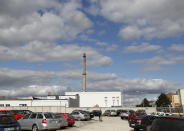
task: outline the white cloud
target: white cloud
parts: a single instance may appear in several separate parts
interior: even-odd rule
[[[56,71],[58,72],[48,71],[43,71],[21,70],[12,70],[5,68],[1,68],[0,71],[0,94],[4,93],[7,94],[14,96],[38,95],[47,95],[49,91],[53,93],[58,91],[59,89],[63,91],[68,91],[70,86],[74,91],[82,89],[81,88],[81,79],[82,71],[80,70]],[[124,91],[126,95],[136,95],[141,93],[142,95],[147,94],[159,94],[160,92],[175,91],[179,84],[175,82],[165,80],[161,79],[147,79],[143,78],[127,79],[119,78],[116,74],[110,73],[99,73],[88,71],[87,74],[87,88],[88,90],[99,91],[118,91],[122,90]],[[39,89],[38,93],[35,89]],[[32,85],[37,85],[36,87],[34,86],[29,86]],[[25,93],[26,88],[27,92]]]
[[[140,37],[142,32],[135,26],[128,26],[126,27],[121,29],[119,33],[119,36],[124,37],[122,38],[129,40],[127,39],[138,38]]]
[[[109,45],[105,42],[102,42],[98,41],[97,43],[96,41],[96,45],[101,46],[105,46]]]
[[[67,80],[67,79],[71,81],[74,80],[80,80],[82,75],[82,69],[80,70],[72,70],[53,72],[55,71],[42,71],[24,70],[13,70],[5,68],[0,68],[0,88],[4,88],[8,87],[17,88],[32,85],[39,85],[37,84],[44,85],[49,85],[52,81],[56,79],[56,80],[61,81],[62,79]],[[118,77],[114,74],[107,73],[102,74],[88,71],[87,73],[88,77],[87,76],[89,82],[98,81],[107,80],[111,79],[115,79]],[[61,82],[60,84],[62,84]],[[20,75],[17,75],[18,74]]]
[[[118,46],[119,45],[113,44],[112,45],[106,48],[107,53],[108,52],[112,52],[117,50]]]
[[[0,96],[4,96],[4,94],[8,94],[7,96],[13,97],[14,96],[27,96],[25,97],[30,96],[45,96],[49,94],[47,93],[55,94],[53,95],[58,95],[65,91],[66,91],[66,87],[58,86],[44,86],[36,85],[32,85],[27,87],[22,87],[17,90],[18,89],[13,89],[9,90],[5,89],[1,90],[0,95]]]
[[[124,24],[120,31],[119,35],[123,38],[126,39],[130,39],[143,37],[148,39],[157,38],[162,38],[171,36],[175,36],[180,33],[184,32],[184,16],[183,18],[184,11],[183,7],[184,5],[184,1],[182,0],[148,0],[150,1],[144,0],[137,0],[133,1],[129,0],[101,0],[98,2],[91,2],[91,8],[95,5],[97,4],[98,10],[98,14],[114,22],[120,23]]]
[[[184,62],[184,56],[177,56],[170,55],[163,57],[159,56],[155,56],[151,58],[146,59],[142,59],[130,61],[130,63],[135,63],[133,64],[142,63],[144,65],[141,69],[140,71],[145,72],[156,72],[164,70],[167,70],[167,68],[163,68],[163,66],[169,66],[179,64],[183,64]]]
[[[0,44],[6,46],[19,44],[23,43],[27,43],[36,40],[40,41],[44,41],[70,40],[74,39],[78,34],[91,27],[94,24],[78,9],[82,8],[81,3],[78,1],[71,0],[63,3],[59,3],[53,0],[52,2],[48,0],[44,1],[40,0],[36,2],[30,2],[21,0],[19,1],[17,0],[13,2],[8,0],[2,0],[0,6],[1,10],[0,21]],[[42,10],[43,14],[38,13],[38,10]],[[47,11],[48,7],[52,9],[51,11]]]
[[[184,51],[184,45],[182,44],[175,44],[171,45],[172,46],[168,49],[175,51],[182,52]]]
[[[140,53],[153,51],[157,51],[161,49],[161,46],[157,45],[153,45],[148,43],[143,43],[139,45],[134,45],[128,46],[124,48],[123,52],[128,53]]]
[[[107,66],[112,64],[112,60],[110,57],[104,56],[96,51],[95,49],[88,46],[80,46],[72,44],[64,45],[57,45],[53,43],[46,43],[48,42],[43,43],[38,41],[34,41],[24,45],[23,46],[13,47],[0,46],[0,60],[8,61],[9,60],[20,60],[30,62],[35,62],[62,61],[81,61],[82,57],[82,54],[85,53],[87,54],[87,64],[90,66]]]

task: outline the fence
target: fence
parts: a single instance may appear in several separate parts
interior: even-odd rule
[[[183,113],[183,107],[174,107],[176,108],[170,107],[158,107],[156,108],[157,112],[173,113]]]
[[[77,109],[93,111],[91,110],[97,110],[101,109],[103,113],[106,110],[111,110],[126,109],[131,109],[137,111],[135,110],[141,109],[145,109],[148,114],[154,112],[156,112],[156,108],[154,107],[145,107],[147,108],[141,107],[100,107],[102,108],[96,107],[82,107],[74,108],[70,107],[58,106],[12,106],[8,107],[0,107],[0,110],[18,110],[16,109],[21,110],[30,110],[34,112],[58,112],[71,113],[72,111]]]

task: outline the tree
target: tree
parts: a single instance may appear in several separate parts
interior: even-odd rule
[[[144,98],[140,105],[136,105],[136,107],[150,107],[149,100],[148,102],[147,98]]]
[[[162,93],[161,93],[156,102],[157,107],[168,107],[172,104],[171,103],[169,99],[166,94]]]

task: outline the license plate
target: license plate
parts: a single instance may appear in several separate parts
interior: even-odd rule
[[[6,131],[10,131],[14,130],[14,128],[6,128]]]
[[[135,124],[131,124],[131,126],[135,126]]]

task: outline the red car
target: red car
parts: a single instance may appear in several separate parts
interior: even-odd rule
[[[17,120],[23,117],[23,115],[19,114],[17,114],[17,113],[10,110],[0,110],[0,114],[8,114],[12,116]]]
[[[68,125],[69,126],[73,126],[75,124],[75,120],[73,116],[72,116],[68,113],[60,113],[67,119]]]
[[[139,116],[146,115],[146,114],[145,110],[136,110],[138,111],[129,113],[128,118],[129,125],[131,123],[132,119],[134,119]]]

